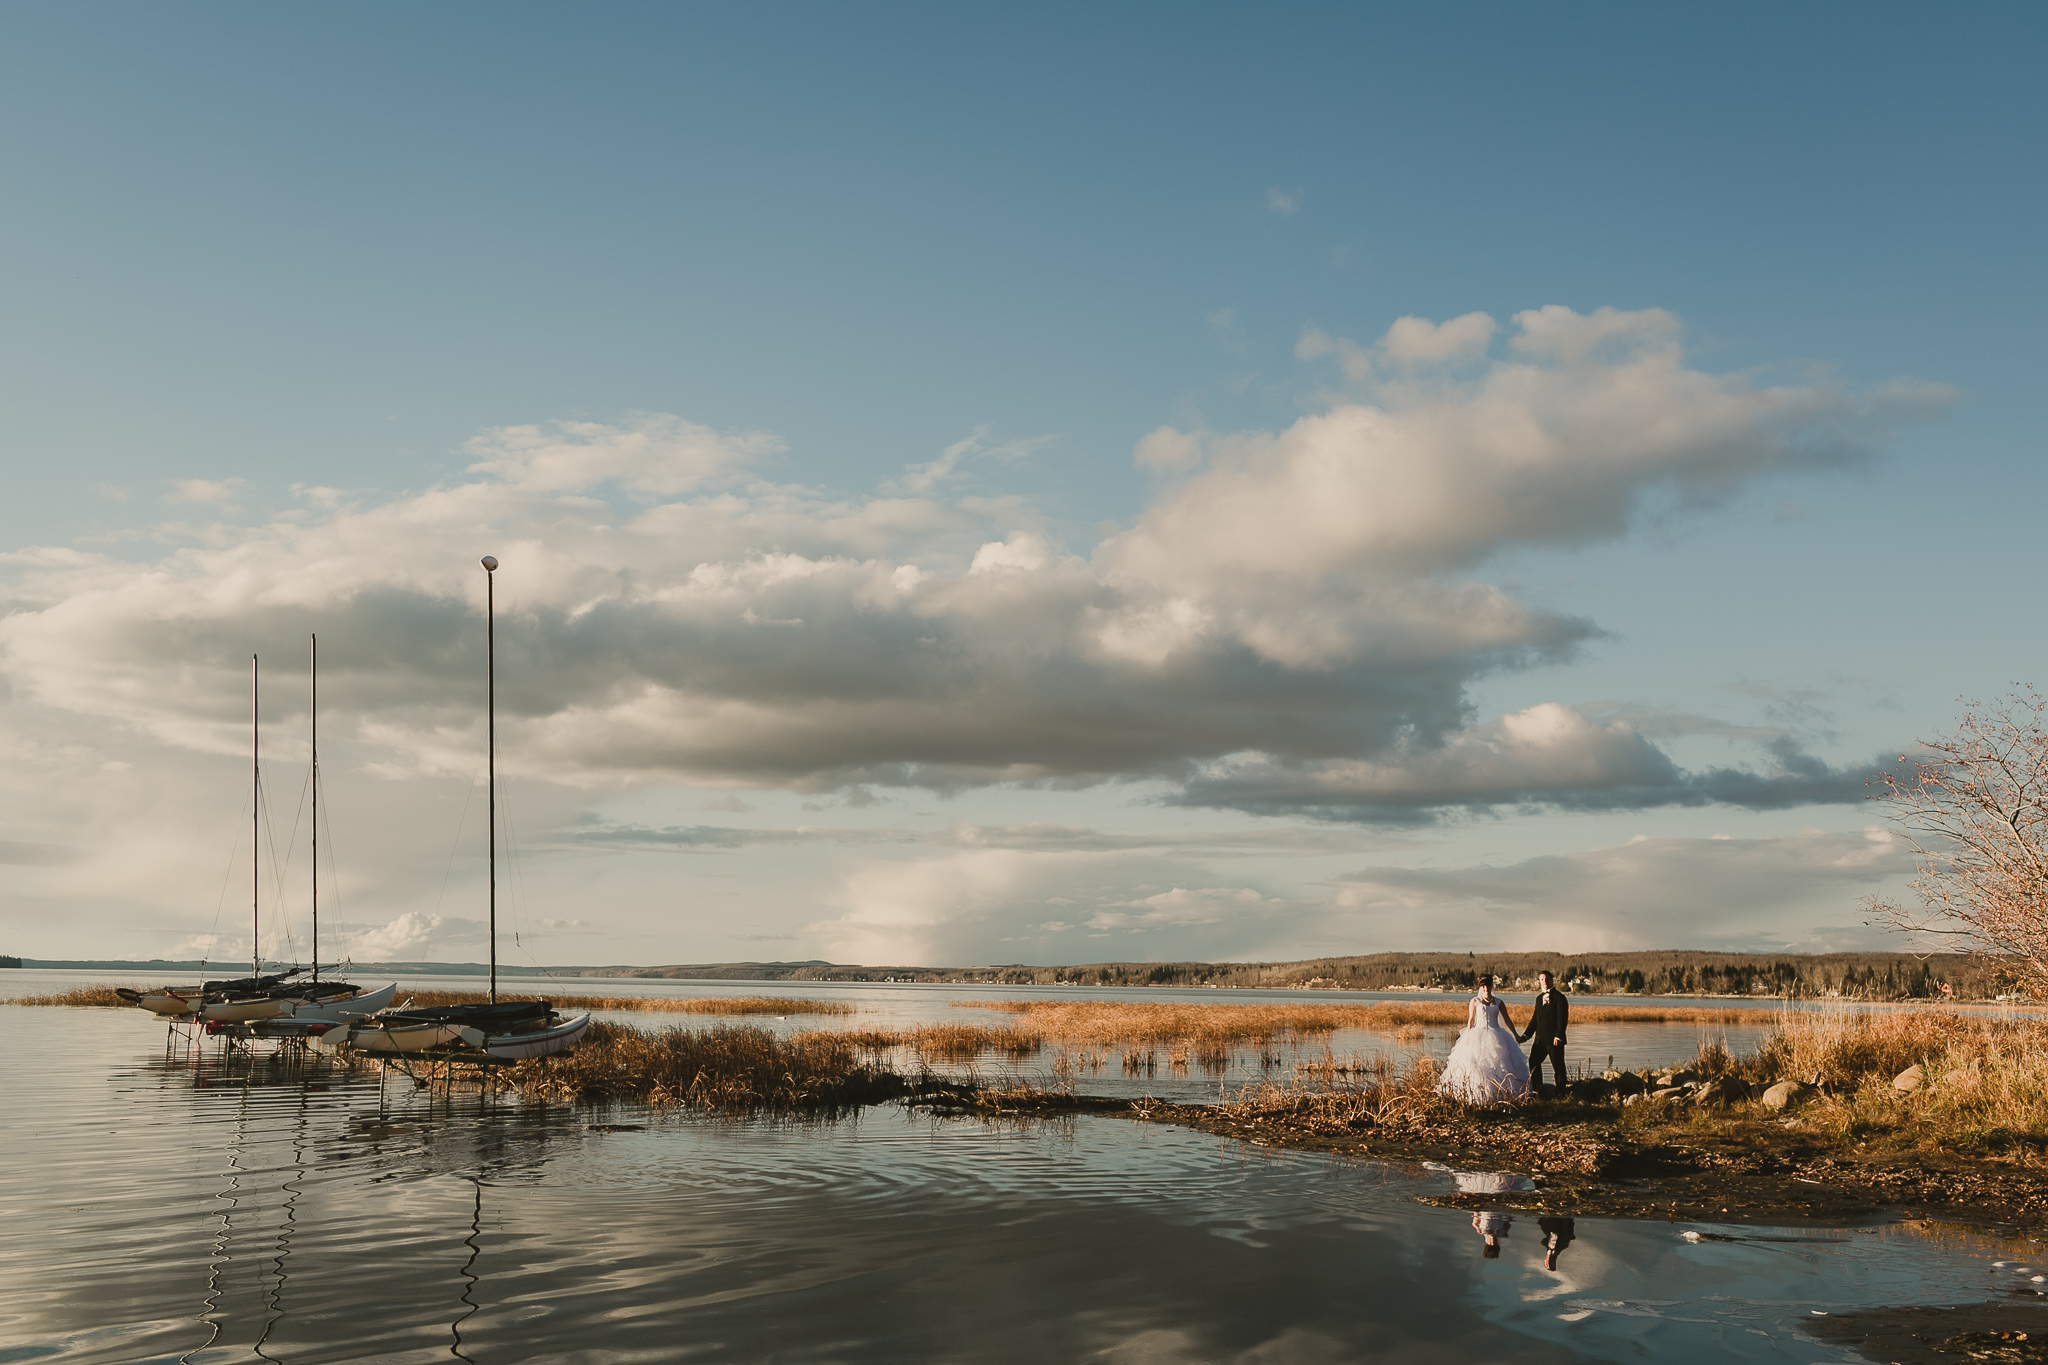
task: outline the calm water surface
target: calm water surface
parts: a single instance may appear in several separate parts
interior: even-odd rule
[[[2034,1294],[2004,1243],[1896,1232],[1789,1232],[1695,1227],[1739,1240],[1687,1242],[1687,1225],[1577,1220],[1554,1273],[1545,1270],[1537,1220],[1513,1217],[1497,1259],[1486,1259],[1470,1214],[1421,1206],[1415,1197],[1453,1187],[1452,1174],[1286,1153],[1107,1118],[1002,1128],[881,1107],[846,1121],[805,1125],[723,1121],[685,1114],[525,1108],[292,1061],[164,1047],[164,1028],[135,1011],[0,1007],[12,1043],[0,1065],[10,1117],[0,1141],[0,1361],[1106,1361],[1744,1360],[1809,1362],[1844,1358],[1799,1332],[1816,1310]],[[931,988],[860,987],[883,1023],[968,1015]],[[7,973],[5,986],[40,990],[55,973]],[[662,982],[641,987],[704,994],[732,988]]]

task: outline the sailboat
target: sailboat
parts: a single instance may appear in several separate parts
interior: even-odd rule
[[[304,1023],[333,1022],[366,1015],[388,1005],[395,995],[396,983],[367,995],[354,983],[321,979],[318,958],[318,883],[317,636],[312,643],[314,713],[312,796],[314,804],[313,962],[309,980],[293,981],[305,968],[295,966],[279,973],[263,973],[260,952],[260,827],[261,805],[259,698],[260,694],[260,657],[251,655],[252,813],[252,971],[250,977],[201,982],[195,986],[158,987],[143,992],[124,988],[116,992],[123,1000],[161,1016],[216,1025],[252,1024],[289,1018]]]
[[[151,1012],[176,1019],[240,1023],[273,1017],[287,1012],[287,999],[277,993],[284,983],[303,969],[295,968],[276,974],[263,974],[260,952],[260,823],[261,808],[259,697],[259,657],[252,654],[250,681],[252,756],[252,955],[250,977],[203,982],[196,986],[159,987],[147,991],[119,990],[118,996]]]
[[[565,1019],[546,1001],[498,1001],[497,983],[496,898],[495,651],[494,576],[500,561],[487,555],[480,561],[486,573],[489,903],[490,957],[488,1002],[483,1004],[394,1009],[328,1029],[314,1039],[321,1048],[380,1054],[417,1054],[444,1050],[464,1051],[509,1061],[545,1056],[573,1046],[587,1031],[592,1019],[588,1013]]]

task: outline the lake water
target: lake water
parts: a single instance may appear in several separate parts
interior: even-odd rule
[[[11,1044],[0,1067],[8,1102],[0,1189],[0,1361],[1001,1361],[1208,1362],[1738,1360],[1813,1362],[1846,1358],[1801,1334],[1813,1314],[1864,1305],[1969,1302],[2036,1289],[2009,1265],[2014,1246],[1962,1233],[1767,1230],[1579,1219],[1551,1272],[1537,1219],[1513,1216],[1491,1260],[1469,1214],[1415,1202],[1456,1182],[1444,1172],[1248,1147],[1207,1135],[1104,1118],[1002,1126],[881,1107],[841,1122],[795,1125],[613,1107],[598,1113],[418,1090],[402,1078],[178,1047],[141,1011],[0,1007]],[[962,988],[805,987],[782,993],[846,998],[882,1024],[967,1016]],[[770,987],[658,981],[634,989],[665,994],[759,994]],[[7,972],[8,993],[79,984],[91,974]],[[1698,1035],[1687,1029],[1626,1045],[1691,1049]],[[1738,1240],[1687,1242],[1688,1228]]]

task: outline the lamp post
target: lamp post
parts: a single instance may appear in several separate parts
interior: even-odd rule
[[[494,574],[499,562],[493,555],[482,557],[481,563],[486,572],[487,598],[487,686],[489,910],[490,955],[489,970],[489,1001],[496,1004],[497,963],[495,925],[496,897],[495,864],[495,701]]]

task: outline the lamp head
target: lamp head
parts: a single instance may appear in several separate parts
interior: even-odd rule
[[[489,572],[493,572],[498,567],[499,562],[495,556],[486,555],[481,560],[482,566]]]

